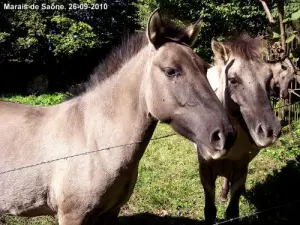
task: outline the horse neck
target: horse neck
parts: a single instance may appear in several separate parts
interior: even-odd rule
[[[140,142],[140,145],[133,145],[132,148],[140,148],[142,146],[146,147],[150,139],[156,126],[157,122],[148,116],[148,112],[145,104],[144,91],[141,85],[142,81],[145,77],[145,68],[149,59],[149,48],[145,47],[134,57],[130,60],[120,69],[118,73],[105,80],[92,90],[85,94],[82,98],[82,102],[84,102],[85,113],[85,129],[91,134],[90,141],[96,142],[98,148],[122,145],[134,142]]]

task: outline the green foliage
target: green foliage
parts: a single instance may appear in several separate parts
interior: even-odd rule
[[[195,0],[191,1],[179,0],[139,0],[136,5],[139,10],[139,21],[142,27],[146,26],[148,16],[155,8],[159,7],[163,13],[165,13],[179,22],[177,23],[189,23],[192,21],[196,21],[201,15],[203,18],[203,22],[202,29],[199,35],[198,42],[195,46],[198,53],[209,61],[211,53],[210,46],[212,38],[221,39],[225,36],[238,35],[242,32],[247,32],[253,35],[255,35],[266,30],[267,22],[264,10],[258,0],[242,1],[235,0],[225,1]]]
[[[10,35],[10,34],[6,32],[1,32],[0,35],[0,43],[5,41],[7,37],[8,38]]]
[[[297,40],[297,42],[300,42],[300,35],[299,37],[300,29],[300,0],[290,0],[285,2],[284,14],[284,18],[283,22],[285,26],[285,30],[287,38],[285,42],[286,44],[290,44],[291,45],[294,40]],[[300,57],[300,49],[298,48],[292,48],[294,49],[289,49],[289,56],[295,64],[299,61]],[[279,27],[279,22],[272,27],[272,30],[273,34],[272,39],[275,41],[280,41],[282,36],[278,33],[280,32]],[[272,13],[275,18],[279,17],[278,16],[277,8],[275,8]]]
[[[300,156],[300,122],[297,121],[292,123],[292,133],[289,133],[288,127],[283,127],[283,132],[287,135],[282,135],[278,140],[278,141],[275,146],[268,148],[265,153],[268,154],[272,155],[275,159],[281,160],[285,160],[292,159],[298,156]]]
[[[272,39],[277,39],[277,40],[281,38],[280,34],[273,31],[273,34]]]
[[[3,9],[4,3],[17,4],[33,4],[41,6],[43,4],[57,6],[64,6],[65,10],[33,10],[27,9],[22,10],[1,10],[0,17],[0,63],[1,69],[9,72],[1,74],[0,92],[5,93],[17,93],[28,94],[27,84],[36,77],[41,75],[45,75],[49,82],[49,91],[64,91],[72,84],[85,81],[97,63],[105,57],[113,45],[117,45],[123,36],[134,31],[138,28],[137,20],[136,7],[131,4],[136,0],[112,0],[108,1],[98,0],[38,0],[10,1],[0,0],[0,7]],[[107,4],[108,8],[88,9],[80,8],[72,9],[68,6],[80,3],[83,4]],[[22,85],[18,86],[14,84],[17,79]]]
[[[71,55],[82,50],[91,49],[97,47],[97,43],[99,45],[100,41],[97,39],[97,35],[93,31],[91,26],[81,21],[77,22],[72,19],[65,17],[58,16],[54,16],[50,21],[56,23],[57,27],[59,27],[61,31],[60,33],[52,34],[47,35],[47,37],[52,43],[54,47],[53,51],[55,56],[63,54]]]
[[[299,9],[300,5],[300,0],[285,0],[284,3],[284,12],[285,18],[291,17],[292,14],[296,12],[295,11]],[[272,15],[276,18],[274,19],[278,18],[278,14],[277,5],[276,3],[273,8],[272,6],[271,9],[270,7]],[[274,3],[277,1],[273,1]]]
[[[95,0],[16,0],[14,4],[21,3],[30,4],[34,3],[40,5],[42,3],[67,6],[74,3],[91,4],[96,3],[100,4],[107,3],[108,8],[104,10],[77,9],[73,10],[6,10],[0,12],[0,65],[6,64],[12,76],[25,78],[23,66],[30,71],[31,76],[39,76],[42,72],[49,80],[50,88],[65,79],[71,79],[75,82],[78,76],[80,81],[85,80],[95,65],[94,61],[98,61],[106,55],[113,45],[117,44],[126,33],[130,33],[146,26],[149,15],[157,7],[161,8],[162,12],[173,19],[179,24],[186,24],[195,21],[201,16],[203,17],[202,29],[195,45],[196,52],[206,60],[210,61],[211,53],[211,39],[221,40],[225,37],[236,35],[246,32],[252,35],[264,34],[269,32],[269,25],[264,11],[259,0],[240,1],[236,0],[220,0],[216,1],[206,0],[113,0],[109,1]],[[286,18],[285,22],[293,25],[291,32],[298,31],[298,33],[290,33],[287,43],[298,38],[299,30],[299,10],[300,0],[285,1]],[[272,10],[273,16],[277,19],[276,1],[268,1],[268,5]],[[273,34],[274,39],[279,40],[278,30],[274,29]],[[77,62],[84,62],[86,70],[76,68],[81,64]],[[8,1],[0,0],[1,7]],[[6,88],[14,85],[2,83]],[[299,58],[297,54],[293,53],[294,58]],[[93,60],[84,58],[90,56]],[[33,79],[29,75],[27,80]]]
[[[286,31],[289,37],[287,38],[286,43],[290,43],[296,39],[297,39],[297,42],[300,43],[300,34],[299,36],[300,30],[300,5],[299,5],[297,10],[292,13],[290,17],[287,17],[286,27]],[[296,49],[291,49],[289,56],[295,63],[299,61],[300,57],[300,49],[298,48],[294,48]]]
[[[290,20],[294,21],[299,19],[300,17],[300,8],[298,11],[294,12],[291,16]]]
[[[138,3],[133,3],[138,9],[138,21],[142,28],[145,29],[147,24],[148,19],[150,12],[151,12],[159,6],[156,1],[157,0],[140,0],[136,2]]]
[[[57,93],[53,94],[44,94],[37,96],[33,95],[25,96],[18,95],[14,96],[6,96],[2,98],[2,99],[14,102],[32,105],[47,106],[54,105],[59,103],[62,102],[66,95],[61,93]]]
[[[4,10],[0,15],[0,21],[2,25],[0,32],[0,48],[5,52],[4,57],[11,61],[32,63],[35,58],[44,57],[52,53],[55,57],[71,56],[79,53],[88,52],[89,50],[102,47],[102,44],[106,44],[119,38],[127,28],[130,32],[136,28],[135,7],[128,1],[122,1],[114,0],[107,3],[109,9],[69,9],[69,4],[75,3],[90,4],[96,3],[104,5],[105,1],[95,0],[66,1],[62,0],[24,0],[22,4],[36,4],[41,6],[42,3],[56,5],[63,5],[67,10]],[[1,7],[8,1],[0,0]]]

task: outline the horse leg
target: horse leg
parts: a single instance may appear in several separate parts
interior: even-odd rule
[[[215,201],[215,184],[216,176],[208,165],[207,167],[204,162],[203,164],[205,165],[200,165],[200,176],[201,182],[203,186],[205,197],[205,206],[204,211],[206,224],[213,224],[216,218],[217,208],[216,210]]]
[[[245,189],[245,185],[247,174],[247,168],[245,169],[240,168],[239,170],[239,174],[236,174],[232,180],[231,179],[230,195],[231,193],[229,204],[226,210],[226,219],[230,219],[234,218],[239,217],[239,204],[240,196],[244,193]]]
[[[230,186],[229,188],[230,183],[229,185],[229,179],[225,177],[224,177],[222,186],[221,190],[220,201],[221,203],[225,203],[227,200],[227,198]]]
[[[58,213],[58,219],[59,225],[82,225],[82,223],[84,216],[81,216],[77,214],[71,213],[66,214],[62,213]]]

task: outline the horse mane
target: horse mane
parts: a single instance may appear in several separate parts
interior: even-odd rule
[[[138,53],[147,43],[147,38],[145,34],[146,33],[138,32],[131,35],[128,34],[123,37],[119,46],[114,46],[113,48],[106,58],[95,67],[92,73],[89,77],[88,81],[76,85],[70,88],[68,92],[67,100],[68,100],[74,97],[79,96],[84,93],[98,85],[110,77],[115,74],[122,68],[124,64]]]
[[[229,48],[232,53],[233,54],[240,57],[245,60],[249,60],[260,61],[262,60],[262,52],[265,50],[263,46],[262,39],[261,37],[257,37],[253,38],[251,37],[247,34],[243,34],[237,37],[231,38],[223,42],[224,45]]]
[[[131,35],[128,34],[123,37],[120,45],[113,48],[104,61],[103,61],[97,66],[89,77],[89,81],[79,84],[75,85],[75,87],[71,87],[68,92],[66,99],[67,100],[80,95],[97,86],[105,80],[111,77],[119,71],[123,66],[127,62],[141,51],[148,43],[148,39],[145,32],[137,32]],[[177,26],[174,22],[163,16],[162,15],[161,20],[164,29],[162,29],[163,40],[163,44],[167,42],[177,42],[183,44],[188,42],[189,38],[183,27]]]

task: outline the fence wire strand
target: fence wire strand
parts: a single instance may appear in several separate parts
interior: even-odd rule
[[[16,168],[0,172],[0,176],[11,172],[18,171],[25,169],[34,167],[46,164],[52,163],[58,161],[76,157],[91,154],[96,153],[98,152],[116,148],[128,146],[138,144],[142,142],[143,141],[136,141],[138,142],[134,142],[120,145],[108,147],[91,151],[87,151],[85,152],[72,155],[54,159],[52,160],[42,161],[42,162],[26,166]],[[153,141],[162,139],[177,135],[175,134],[177,133],[169,133],[171,134],[164,135],[154,138],[150,139],[150,141]]]

